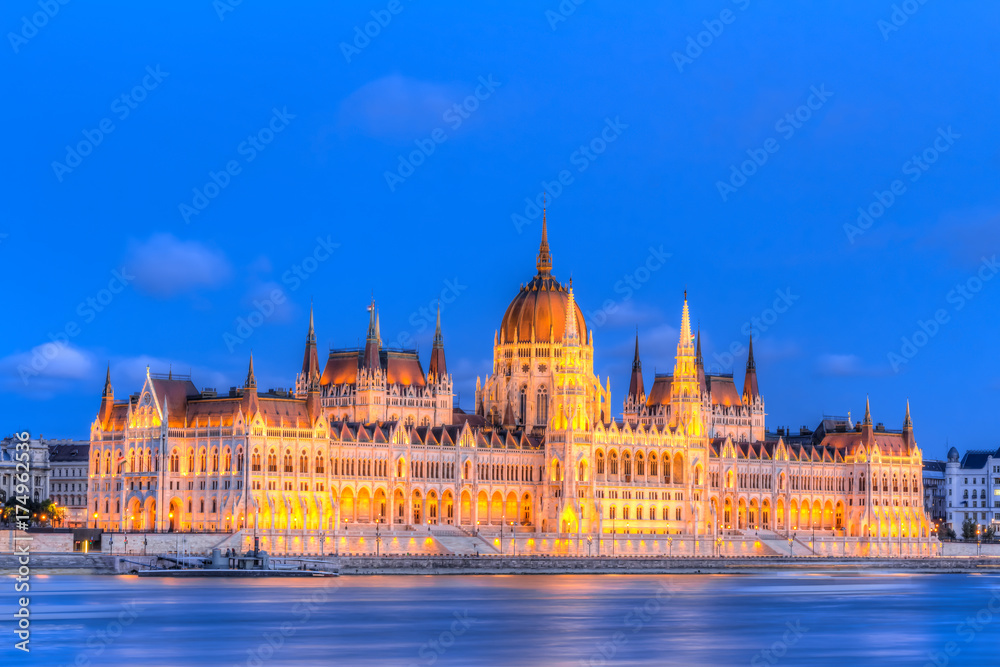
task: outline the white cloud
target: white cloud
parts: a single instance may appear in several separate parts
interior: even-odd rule
[[[200,288],[217,288],[230,278],[232,271],[228,261],[221,251],[214,250],[196,241],[182,241],[167,232],[152,235],[146,242],[130,241],[126,265],[135,276],[135,284],[137,288],[157,298],[168,298]]]
[[[867,366],[859,356],[854,354],[824,354],[819,357],[817,364],[817,371],[821,376],[834,377],[870,377],[885,374],[886,369],[875,366]]]
[[[94,367],[92,355],[70,344],[62,344],[49,342],[36,346],[27,352],[15,353],[0,359],[0,384],[5,390],[45,398],[61,393],[70,387],[74,382],[88,377]]]
[[[422,81],[394,74],[367,83],[347,97],[341,104],[339,121],[341,130],[355,128],[373,138],[409,142],[426,134],[436,128],[445,126],[442,114],[463,96],[455,87],[443,84]]]

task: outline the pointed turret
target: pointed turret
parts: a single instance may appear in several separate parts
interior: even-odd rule
[[[628,394],[628,401],[629,399],[635,406],[645,401],[644,382],[642,374],[641,363],[639,352],[639,345],[638,332],[636,332],[634,358],[632,364],[632,370]]]
[[[440,381],[447,373],[444,347],[441,329],[441,307],[439,302],[437,307],[436,326],[429,368],[429,375],[436,381]]]
[[[563,342],[564,345],[571,346],[578,346],[580,341],[576,317],[576,309],[575,298],[571,279],[569,283],[568,292],[568,300],[566,308]]]
[[[99,419],[103,427],[106,428],[108,424],[112,411],[114,402],[114,396],[113,389],[110,378],[110,364],[108,364],[103,392],[99,412]]]
[[[373,299],[368,309],[370,314],[370,318],[364,353],[363,368],[370,370],[378,370],[381,368],[380,357],[380,350],[381,346],[380,335],[380,325],[377,310]]]
[[[870,445],[874,443],[874,431],[870,407],[870,400],[866,395],[866,405],[864,419],[862,423],[861,434],[862,432],[862,442],[866,445]]]
[[[314,324],[314,314],[312,304],[310,310],[309,324],[302,368],[302,376],[305,381],[306,385],[310,387],[314,384],[318,384],[320,376],[318,357]]]
[[[684,301],[682,313],[682,320],[677,353],[680,356],[694,356],[693,338],[691,331],[689,308],[686,288],[684,294]]]
[[[502,424],[502,425],[507,427],[511,427],[515,426],[515,421],[511,403],[509,399],[506,402]]]
[[[912,452],[914,446],[913,427],[910,412],[909,400],[907,398],[906,406],[906,410],[903,424],[902,433],[903,440],[908,452]]]
[[[749,341],[749,348],[743,393],[744,403],[754,403],[759,397],[759,392],[755,361],[753,351],[752,335]]]
[[[547,276],[551,274],[552,262],[547,236],[547,225],[545,208],[543,206],[543,216],[542,233],[539,251],[536,263],[538,274],[542,276]]]
[[[249,365],[247,377],[245,383],[245,388],[251,388],[256,389],[257,386],[256,381],[254,368],[252,352],[251,352],[249,361]]]
[[[259,406],[256,380],[252,352],[250,356],[248,371],[243,393],[242,408],[248,420],[259,410]]]
[[[703,394],[707,393],[707,384],[704,369],[704,365],[702,353],[700,333],[700,325],[699,327],[696,340],[696,366],[699,385],[700,389]]]

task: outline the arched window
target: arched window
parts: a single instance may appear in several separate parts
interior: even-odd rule
[[[213,448],[212,453],[212,472],[219,472],[219,458],[217,449]]]
[[[598,450],[596,457],[596,471],[599,476],[605,474],[605,467],[604,454],[602,450]]]
[[[654,478],[658,475],[657,468],[657,459],[656,454],[651,452],[649,455],[649,475]]]
[[[223,470],[227,472],[231,471],[232,467],[232,458],[231,451],[227,448],[224,453],[223,466]]]
[[[586,481],[586,463],[581,461],[579,465],[579,469],[578,480],[582,482]]]
[[[527,399],[527,388],[525,384],[520,390],[518,400],[518,414],[517,419],[518,423],[522,425],[526,423]]]
[[[133,472],[137,471],[135,464],[135,451],[131,449],[129,457],[129,472]]]
[[[671,481],[671,464],[670,459],[668,453],[664,453],[662,458],[663,470],[663,482],[669,484]]]
[[[623,471],[627,481],[629,479],[632,473],[632,463],[631,456],[630,452],[627,451],[623,453],[622,462],[623,460]]]
[[[636,459],[636,476],[645,476],[645,461],[642,452],[638,452]]]
[[[169,463],[169,472],[174,473],[179,473],[179,455],[176,450],[171,453]]]
[[[293,463],[293,459],[290,450],[286,449],[284,457],[283,465],[283,469],[285,473],[294,473]]]
[[[254,472],[261,472],[261,457],[258,449],[255,448],[253,451],[251,461],[251,470]]]
[[[315,460],[315,472],[318,474],[325,474],[324,458],[321,454],[317,453]]]
[[[267,458],[268,462],[268,472],[277,472],[277,459],[276,452],[272,449],[269,453]]]
[[[402,458],[397,461],[397,477],[404,477],[404,462]]]
[[[548,414],[548,394],[546,386],[542,385],[538,389],[536,397],[536,424],[541,425],[547,424]]]
[[[463,479],[467,480],[470,479],[471,473],[471,465],[469,461],[466,461],[464,465]]]
[[[308,455],[306,451],[302,451],[300,457],[299,468],[299,472],[304,474],[309,472],[309,462]]]
[[[199,453],[199,472],[207,472],[207,456],[206,452],[204,448],[202,448]]]
[[[406,426],[411,427],[414,425],[415,421],[413,416],[411,415],[407,415],[404,422]]]
[[[194,452],[193,448],[188,448],[187,467],[187,472],[193,473],[195,469],[194,466]]]
[[[618,475],[618,464],[617,451],[611,450],[609,458],[609,471],[611,475]]]
[[[616,507],[612,505],[609,509],[609,518],[612,519],[616,519]]]

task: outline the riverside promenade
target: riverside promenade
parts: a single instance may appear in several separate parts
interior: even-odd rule
[[[852,558],[794,557],[668,557],[646,556],[594,557],[540,556],[469,556],[415,555],[411,556],[360,556],[289,558],[289,562],[306,569],[324,569],[337,566],[342,575],[405,575],[618,574],[745,574],[801,571],[858,573],[883,571],[925,573],[1000,572],[1000,557]],[[142,556],[99,554],[33,553],[31,557],[31,574],[131,574],[140,570],[171,565],[155,555]],[[18,568],[16,555],[0,554],[0,575],[14,575]]]

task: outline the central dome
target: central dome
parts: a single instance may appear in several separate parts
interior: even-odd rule
[[[569,297],[568,289],[557,281],[551,274],[551,257],[548,246],[546,221],[543,214],[542,238],[537,261],[537,274],[528,284],[522,287],[505,312],[501,325],[502,338],[509,342],[530,342],[533,329],[535,342],[560,343],[564,334]],[[577,330],[585,339],[586,325],[582,311],[578,304],[574,304]]]

